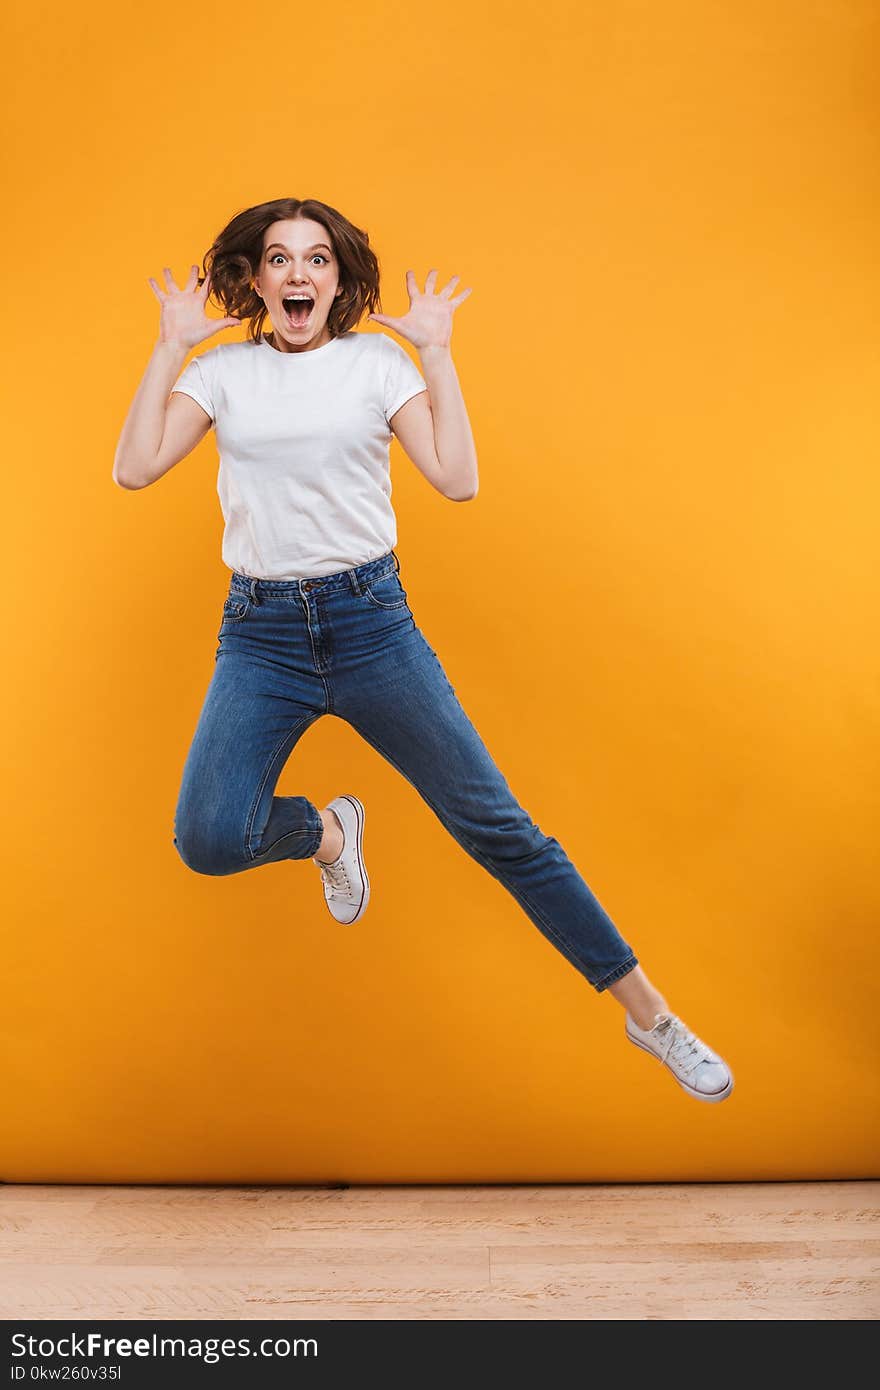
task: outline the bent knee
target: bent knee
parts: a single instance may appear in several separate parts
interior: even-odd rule
[[[248,858],[242,845],[222,835],[209,833],[205,826],[191,828],[176,829],[173,835],[173,844],[184,864],[192,871],[203,875],[220,876],[237,872],[248,863]]]

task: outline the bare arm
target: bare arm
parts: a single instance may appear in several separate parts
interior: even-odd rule
[[[450,348],[453,311],[471,292],[469,287],[452,300],[452,290],[459,277],[455,275],[438,294],[433,293],[438,271],[432,269],[428,274],[424,293],[419,291],[413,270],[406,274],[410,308],[401,319],[371,312],[369,318],[394,329],[419,349],[427,389],[406,402],[391,418],[391,427],[407,454],[433,486],[450,500],[463,501],[476,497],[479,483],[477,454],[469,418]]]
[[[209,289],[209,277],[198,287],[198,267],[193,265],[186,287],[178,290],[167,266],[164,272],[169,291],[163,294],[151,277],[149,282],[162,305],[160,333],[124,423],[115,454],[112,477],[118,485],[127,489],[138,489],[149,486],[194,449],[211,427],[211,417],[191,398],[180,392],[171,394],[171,389],[181,370],[190,348],[223,328],[241,323],[237,318],[207,319],[204,309]]]
[[[449,348],[422,348],[421,359],[428,390],[412,398],[391,417],[391,427],[407,455],[434,487],[450,500],[459,501],[472,500],[477,494],[479,481],[477,455],[469,417]]]
[[[211,426],[211,419],[195,401],[179,393],[169,401],[172,386],[182,369],[188,351],[177,343],[158,340],[154,347],[145,372],[132,402],[119,439],[113,465],[113,480],[124,489],[138,489],[149,485],[192,450]],[[185,400],[190,408],[179,413],[177,402]],[[167,446],[162,449],[166,433],[170,435]]]

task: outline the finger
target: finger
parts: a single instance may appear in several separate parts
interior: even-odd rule
[[[210,271],[208,272],[200,288],[203,300],[207,299],[210,287],[211,277]]]
[[[420,293],[414,272],[411,270],[406,271],[406,283],[408,295],[411,299]]]
[[[198,266],[194,264],[191,267],[190,273],[185,288],[186,292],[191,292],[196,286],[198,279]]]
[[[396,320],[384,315],[376,313],[372,313],[368,315],[368,320],[377,322],[385,326],[395,327],[397,321]]]
[[[153,277],[148,277],[148,283],[156,296],[160,303],[162,303],[165,297]]]
[[[456,308],[472,293],[472,287],[468,287],[459,295],[453,300],[448,301],[451,308]]]
[[[447,298],[460,278],[458,275],[454,275],[447,284],[440,292],[440,297]]]
[[[169,291],[173,290],[177,291],[178,288],[173,278],[170,268],[166,266],[163,268],[167,287]]]
[[[434,287],[438,273],[438,269],[431,269],[428,274],[426,282],[425,294],[433,294],[434,290]]]

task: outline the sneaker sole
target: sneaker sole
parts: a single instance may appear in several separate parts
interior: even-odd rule
[[[356,841],[357,861],[363,884],[363,892],[361,901],[353,917],[341,920],[331,913],[335,920],[342,925],[352,925],[361,918],[366,910],[370,896],[370,884],[363,857],[363,837],[365,822],[365,812],[363,804],[355,796],[344,794],[338,799],[348,802],[354,810],[357,828],[357,837]]]
[[[680,1079],[668,1064],[658,1057],[654,1051],[635,1039],[626,1031],[627,1040],[632,1044],[660,1063],[670,1074],[679,1086],[695,1099],[710,1103],[717,1103],[727,1098],[731,1093],[734,1087],[734,1079],[731,1073],[729,1084],[722,1090],[715,1093],[709,1093],[701,1092],[690,1086]]]

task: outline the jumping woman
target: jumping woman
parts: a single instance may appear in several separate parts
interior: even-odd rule
[[[441,495],[458,503],[476,497],[479,482],[474,441],[450,348],[453,314],[472,290],[454,294],[458,275],[435,293],[437,270],[429,270],[422,292],[412,271],[407,272],[408,311],[399,319],[381,314],[379,264],[366,233],[324,202],[289,198],[250,207],[230,220],[181,290],[165,267],[166,290],[148,280],[161,306],[160,333],[120,435],[112,476],[128,490],[150,486],[190,453],[213,425],[219,454],[218,492],[225,524],[221,557],[231,572],[212,675],[183,771],[173,842],[185,865],[199,873],[224,876],[286,859],[313,859],[319,870],[326,907],[338,923],[354,924],[367,909],[371,891],[364,856],[365,807],[356,795],[340,794],[321,810],[305,796],[275,796],[279,775],[301,735],[324,714],[342,718],[408,780],[460,846],[507,889],[537,928],[599,993],[607,990],[625,1009],[624,1036],[664,1064],[681,1087],[696,1100],[720,1102],[734,1089],[729,1066],[672,1012],[556,838],[545,834],[518,802],[457,697],[436,654],[415,622],[400,575],[389,463],[391,436]],[[189,351],[219,331],[247,322],[247,339],[222,342],[183,365]],[[389,333],[356,331],[363,314],[406,340],[419,354],[421,370]],[[210,291],[228,316],[212,321],[204,312]]]

